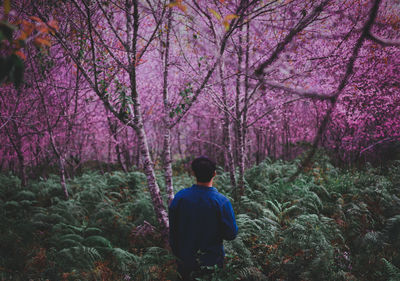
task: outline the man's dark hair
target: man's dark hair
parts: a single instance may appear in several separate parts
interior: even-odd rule
[[[208,182],[213,178],[215,170],[216,170],[216,166],[215,162],[204,156],[202,156],[193,160],[191,166],[196,178],[198,182]]]

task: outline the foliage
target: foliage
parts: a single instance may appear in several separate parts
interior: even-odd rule
[[[291,183],[286,182],[287,175],[295,168],[296,161],[288,162],[267,160],[247,170],[245,175],[246,193],[239,202],[233,202],[239,233],[237,239],[224,243],[226,253],[225,268],[211,267],[205,275],[194,274],[197,280],[399,280],[400,255],[399,251],[400,215],[399,164],[395,163],[387,169],[368,167],[364,170],[341,170],[330,165],[326,158],[320,158],[310,170]],[[1,254],[0,263],[0,276],[4,279],[24,279],[47,278],[51,280],[157,280],[176,280],[177,276],[173,255],[164,248],[143,174],[137,171],[128,173],[118,172],[101,174],[93,171],[68,181],[71,197],[67,202],[63,199],[56,176],[51,176],[47,179],[29,183],[26,187],[22,187],[18,178],[10,175],[0,175]],[[215,186],[228,197],[232,197],[232,189],[229,184],[229,175],[220,170]],[[186,172],[174,176],[175,190],[190,186],[193,180]]]
[[[352,171],[340,170],[334,167],[328,162],[326,157],[321,157],[307,173],[302,175],[293,184],[284,181],[294,168],[294,163],[267,160],[246,171],[247,193],[239,202],[233,202],[240,231],[236,240],[225,243],[227,254],[227,271],[217,270],[208,278],[203,278],[198,280],[397,280],[400,262],[399,247],[399,209],[398,166],[396,162],[386,171],[376,168],[368,167],[364,170]],[[229,182],[226,174],[217,181]]]
[[[78,277],[89,280],[120,280],[128,277],[132,280],[145,280],[148,272],[155,271],[151,278],[167,274],[161,267],[166,264],[170,266],[172,257],[164,250],[154,246],[162,244],[156,228],[152,227],[150,232],[138,234],[136,230],[145,224],[155,224],[154,213],[149,196],[145,190],[144,175],[139,172],[133,172],[126,174],[119,172],[101,175],[96,172],[89,172],[69,182],[71,197],[68,201],[64,200],[57,177],[51,176],[45,181],[32,182],[23,189],[18,178],[7,175],[0,175],[1,202],[0,200],[1,230],[0,238],[1,244],[0,279],[24,279],[47,278],[51,280],[74,280]],[[155,238],[149,243],[144,243],[134,238],[151,241],[151,237]],[[174,274],[172,270],[169,274]]]

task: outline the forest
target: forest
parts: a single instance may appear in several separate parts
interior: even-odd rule
[[[286,281],[327,280],[400,280],[400,4],[397,0],[36,0],[0,0],[0,280],[178,280],[175,258],[168,244],[168,207],[177,192],[195,183],[189,164],[194,158],[203,155],[212,158],[218,165],[214,186],[232,202],[239,230],[238,238],[224,243],[226,254],[224,268],[210,268],[208,276],[199,276],[195,280],[279,280]]]

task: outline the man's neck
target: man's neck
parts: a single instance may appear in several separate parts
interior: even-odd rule
[[[206,187],[212,187],[213,181],[209,181],[211,182],[197,182],[196,185],[198,185]]]

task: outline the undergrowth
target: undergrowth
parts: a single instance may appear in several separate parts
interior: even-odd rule
[[[296,162],[271,161],[267,159],[259,165],[247,170],[245,176],[246,192],[240,201],[234,202],[228,174],[220,170],[215,185],[217,189],[231,199],[235,210],[239,233],[235,240],[224,243],[226,254],[225,268],[211,269],[212,273],[196,280],[400,280],[400,162],[394,162],[389,169],[382,172],[379,168],[368,167],[363,170],[350,171],[340,170],[322,160],[290,184],[286,180],[296,168]],[[147,189],[145,176],[140,172],[123,173],[118,171],[102,175],[97,172],[91,171],[69,181],[68,187],[71,198],[65,202],[57,176],[51,176],[46,180],[33,181],[23,188],[19,179],[11,175],[0,175],[0,280],[176,280],[177,276],[174,258],[168,250],[164,248]],[[192,185],[193,179],[183,172],[174,177],[175,191]],[[163,190],[163,178],[160,172],[157,177]]]

